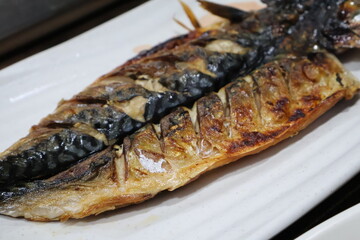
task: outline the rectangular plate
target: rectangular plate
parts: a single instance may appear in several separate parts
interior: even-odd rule
[[[192,183],[173,192],[165,192],[147,202],[79,220],[73,220],[63,223],[40,223],[0,216],[0,239],[17,239],[31,237],[38,240],[45,239],[149,239],[199,239],[264,239],[273,236],[313,207],[360,170],[360,102],[357,97],[353,100],[340,103],[298,135],[279,144],[259,154],[245,158],[209,173]],[[43,117],[52,112],[61,98],[69,98],[103,74],[135,55],[134,50],[145,44],[153,45],[185,31],[172,20],[173,16],[190,25],[177,1],[153,0],[77,37],[31,57],[0,71],[0,152],[26,134],[29,128]],[[359,64],[359,52],[355,52],[343,59],[347,67],[360,78]],[[197,6],[195,1],[187,1],[199,17],[207,14]],[[244,6],[253,6],[247,2]]]

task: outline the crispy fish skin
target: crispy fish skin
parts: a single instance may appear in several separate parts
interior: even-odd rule
[[[323,48],[336,52],[344,48],[360,47],[357,17],[358,5],[353,6],[347,1],[327,0],[323,1],[303,0],[287,1],[267,0],[268,7],[257,12],[248,12],[203,1],[202,5],[210,11],[229,20],[212,26],[198,29],[187,34],[170,40],[134,58],[97,80],[83,91],[66,101],[61,101],[55,111],[32,128],[29,135],[20,140],[0,155],[0,189],[23,181],[27,182],[52,176],[87,158],[92,154],[116,143],[121,143],[124,137],[150,122],[154,122],[178,106],[191,105],[195,100],[235,79],[248,73],[265,62],[270,61],[277,55],[297,52],[302,53],[317,44]]]
[[[0,188],[15,184],[22,181],[29,181],[46,178],[62,171],[88,157],[93,153],[103,149],[117,142],[121,142],[125,136],[144,126],[146,122],[156,121],[179,105],[185,105],[190,104],[207,93],[218,89],[238,76],[243,75],[260,65],[264,59],[265,52],[261,50],[266,45],[271,45],[273,36],[265,37],[269,33],[263,30],[263,25],[258,22],[254,28],[249,30],[239,25],[225,21],[203,29],[198,29],[185,35],[169,40],[130,60],[124,64],[98,79],[92,84],[69,100],[61,101],[55,111],[32,128],[28,136],[21,139],[8,149],[0,154]],[[285,18],[273,23],[275,27],[283,21],[283,25],[290,26]],[[259,21],[254,17],[255,13],[251,13],[247,24]],[[251,39],[260,35],[264,35],[263,39],[258,41],[254,44]],[[76,138],[72,132],[81,132],[85,137]],[[58,138],[57,131],[62,131],[62,137]],[[89,150],[84,146],[95,146]]]
[[[212,93],[198,100],[192,109],[181,107],[161,119],[159,125],[148,124],[133,134],[126,137],[122,145],[116,145],[94,155],[83,162],[49,179],[31,183],[3,193],[0,213],[16,217],[24,217],[31,220],[41,221],[64,220],[71,218],[79,218],[144,201],[165,190],[172,191],[194,180],[204,173],[248,155],[257,153],[283,140],[296,134],[342,99],[350,99],[360,89],[360,85],[349,72],[345,70],[335,56],[324,52],[315,52],[302,57],[281,56],[277,59],[264,65],[252,73],[229,84],[216,93]]]
[[[173,39],[138,56],[98,80],[68,101],[62,101],[56,111],[33,127],[29,135],[22,139],[0,155],[0,212],[12,216],[22,216],[35,220],[62,220],[96,214],[109,209],[142,201],[165,189],[172,190],[187,183],[206,171],[266,148],[297,132],[342,98],[350,98],[359,87],[332,56],[322,53],[309,53],[316,49],[327,49],[337,53],[346,48],[360,47],[357,17],[359,6],[356,1],[328,0],[321,1],[305,0],[284,1],[266,0],[268,7],[255,13],[247,13],[234,9],[205,3],[210,10],[223,17],[230,19],[230,23],[197,30],[186,35]],[[268,63],[247,77],[239,79],[216,94],[212,94],[198,101],[193,109],[181,108],[162,119],[159,125],[147,125],[134,134],[132,132],[149,122],[154,122],[176,106],[189,104],[207,93],[263,64]],[[227,11],[218,14],[219,9]]]
[[[99,79],[71,99],[60,102],[56,110],[31,129],[30,134],[16,143],[0,155],[0,185],[9,185],[15,182],[36,179],[51,176],[82,160],[91,154],[122,140],[126,135],[138,129],[147,122],[157,120],[177,106],[191,103],[205,94],[219,88],[243,71],[248,71],[257,60],[257,49],[251,50],[229,39],[228,34],[224,33],[219,34],[216,28],[202,36],[200,31],[194,31],[195,37],[187,37],[181,41],[175,39],[164,44],[154,52],[130,61]],[[80,132],[87,136],[80,139],[73,139],[70,129],[76,132]],[[55,134],[56,130],[63,130],[64,137],[60,138]],[[231,46],[221,51],[217,51],[224,43]],[[197,45],[196,40],[201,37],[203,46]],[[62,144],[64,139],[68,140],[69,144]],[[91,150],[84,147],[95,145]]]

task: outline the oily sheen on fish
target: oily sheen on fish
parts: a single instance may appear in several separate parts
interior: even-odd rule
[[[321,51],[307,56],[284,56],[268,63],[246,76],[242,77],[227,85],[218,92],[212,93],[198,100],[192,108],[180,107],[160,120],[160,124],[148,124],[125,138],[123,144],[114,145],[94,154],[82,162],[50,178],[31,182],[3,192],[0,213],[16,217],[22,216],[29,219],[41,221],[50,220],[65,220],[69,218],[79,218],[146,200],[165,190],[174,190],[194,180],[205,172],[236,160],[244,156],[257,153],[297,133],[343,98],[349,99],[357,92],[360,86],[350,73],[343,69],[340,63],[333,55]]]
[[[28,136],[20,140],[0,155],[0,212],[12,216],[22,216],[35,220],[60,220],[83,217],[117,207],[139,202],[149,198],[164,190],[172,190],[185,184],[207,171],[247,155],[258,152],[298,132],[342,98],[351,98],[358,89],[358,84],[330,52],[339,53],[346,49],[359,47],[358,23],[356,19],[360,4],[333,0],[321,1],[300,0],[291,2],[267,1],[268,7],[256,12],[247,12],[203,1],[200,3],[211,12],[227,19],[210,27],[201,27],[185,35],[171,39],[132,59],[97,80],[83,91],[68,100],[60,102],[56,110],[32,128]]]

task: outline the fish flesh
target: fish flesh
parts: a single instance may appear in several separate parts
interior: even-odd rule
[[[351,98],[360,87],[359,83],[355,81],[349,72],[345,71],[336,58],[332,54],[319,52],[306,57],[286,57],[267,63],[252,73],[227,85],[217,93],[212,93],[198,100],[192,109],[181,107],[161,119],[160,124],[148,124],[136,132],[126,137],[121,145],[113,145],[64,171],[45,180],[34,181],[12,189],[0,205],[0,212],[14,217],[23,216],[28,219],[40,221],[51,220],[65,220],[69,218],[80,218],[130,204],[138,203],[150,198],[162,191],[176,189],[194,180],[201,174],[250,154],[254,154],[284,139],[294,135],[343,98]]]
[[[359,47],[358,24],[352,20],[355,7],[350,8],[342,1],[327,1],[320,3],[301,1],[284,5],[279,1],[267,1],[269,7],[254,13],[248,13],[224,7],[221,13],[212,4],[202,1],[211,12],[232,20],[226,25],[220,24],[173,39],[131,60],[103,77],[71,99],[60,103],[56,111],[33,127],[29,135],[1,154],[0,168],[1,194],[0,213],[12,216],[21,216],[34,220],[65,220],[69,218],[78,218],[146,200],[161,191],[175,189],[193,180],[201,174],[247,155],[256,153],[298,132],[342,98],[351,98],[359,88],[358,84],[333,55],[325,51],[341,52],[346,48]],[[339,8],[348,12],[337,22],[332,18],[338,15]],[[161,93],[173,94],[176,103],[168,104],[170,98]],[[216,93],[210,93],[228,82],[232,82]],[[208,92],[208,96],[199,99],[191,109],[190,104]],[[133,112],[134,106],[143,106],[140,112]],[[277,20],[273,17],[276,11],[282,11]],[[172,112],[169,111],[179,105],[187,105]],[[329,4],[326,11],[321,8],[321,4]],[[226,15],[227,10],[234,13]],[[319,33],[320,26],[323,32]]]
[[[60,102],[55,112],[33,127],[28,136],[21,139],[0,155],[0,185],[10,185],[16,182],[39,179],[51,176],[64,170],[94,153],[102,150],[116,142],[121,142],[126,135],[140,128],[147,122],[157,121],[179,105],[190,105],[197,99],[212,91],[216,90],[240,76],[244,76],[265,62],[280,54],[303,52],[309,47],[319,44],[322,48],[334,51],[340,51],[345,48],[358,47],[360,43],[359,37],[353,30],[358,26],[350,21],[353,17],[349,12],[341,21],[335,16],[340,5],[335,1],[312,3],[308,1],[291,2],[285,6],[279,1],[269,2],[269,7],[254,13],[250,13],[201,1],[205,7],[216,14],[231,19],[230,23],[224,22],[209,27],[201,28],[182,36],[170,40],[138,56],[100,78],[84,90],[69,100]]]
[[[55,112],[44,119],[38,124],[32,128],[28,136],[20,140],[0,155],[0,185],[8,185],[18,181],[24,181],[51,176],[94,153],[122,140],[124,136],[142,127],[145,123],[158,120],[176,106],[190,104],[208,92],[218,89],[239,75],[243,75],[255,68],[263,61],[264,55],[259,49],[261,42],[238,45],[237,41],[253,38],[258,34],[264,35],[268,33],[258,27],[253,34],[248,31],[238,34],[242,29],[234,29],[234,25],[225,27],[214,26],[192,32],[183,36],[177,37],[155,47],[120,66],[97,80],[83,91],[76,95],[72,99],[60,102]],[[264,38],[269,45],[268,37]]]

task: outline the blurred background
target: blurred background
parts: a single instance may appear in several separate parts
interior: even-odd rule
[[[22,59],[67,40],[135,7],[147,1],[148,0],[0,0],[0,69],[10,65]]]

